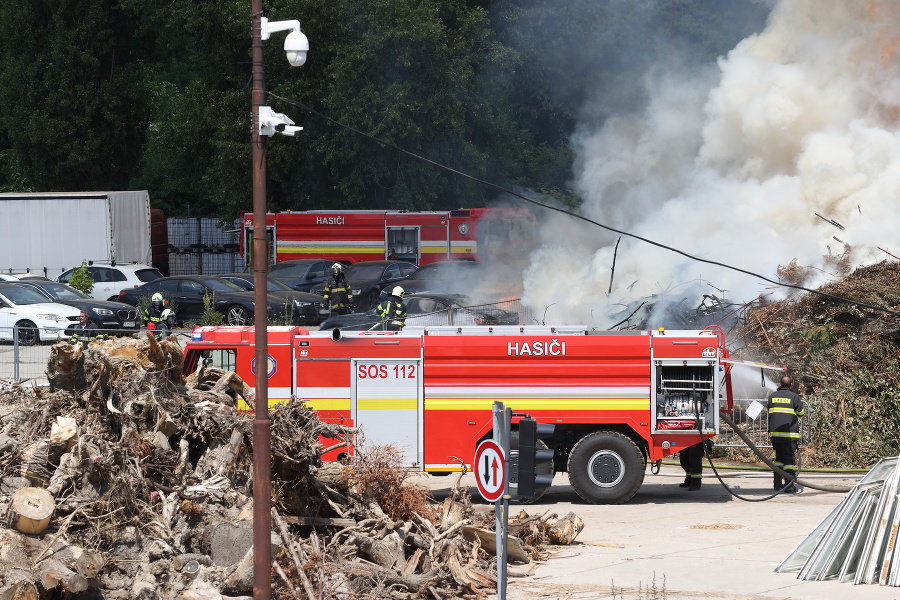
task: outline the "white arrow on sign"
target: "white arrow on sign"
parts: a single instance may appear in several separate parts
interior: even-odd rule
[[[496,501],[503,495],[504,491],[505,468],[506,464],[503,452],[499,445],[494,440],[485,440],[478,445],[475,455],[474,464],[477,486],[482,497],[488,501]]]

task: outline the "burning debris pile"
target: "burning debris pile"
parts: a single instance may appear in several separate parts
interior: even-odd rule
[[[92,342],[88,349],[61,343],[53,347],[48,367],[49,392],[8,386],[0,394],[0,516],[6,516],[0,532],[0,597],[21,600],[56,597],[68,592],[78,597],[134,600],[248,598],[252,591],[252,417],[235,411],[237,393],[252,403],[253,393],[236,374],[204,366],[184,380],[181,348],[172,340],[157,341],[149,336],[145,339],[115,339]],[[495,587],[496,560],[482,540],[492,518],[472,508],[467,489],[454,488],[443,504],[435,504],[425,489],[404,484],[409,473],[391,466],[391,449],[371,449],[352,470],[320,463],[319,436],[347,439],[350,429],[322,423],[304,403],[294,401],[272,412],[273,598],[476,598]],[[543,542],[570,543],[583,526],[575,515],[530,517],[523,512],[510,528],[522,534],[525,562],[546,556]]]
[[[807,465],[850,466],[871,465],[882,457],[900,454],[900,317],[889,312],[870,309],[817,294],[806,294],[752,309],[747,313],[743,333],[748,350],[761,360],[786,366],[812,410],[813,439],[803,458]],[[842,279],[823,286],[818,290],[826,294],[896,311],[900,310],[900,262],[883,262],[854,270]],[[789,274],[796,280],[804,274],[792,267]]]

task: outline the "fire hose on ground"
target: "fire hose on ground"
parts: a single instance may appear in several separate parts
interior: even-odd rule
[[[826,492],[839,493],[846,493],[851,491],[852,487],[832,487],[819,485],[808,481],[787,473],[779,467],[759,450],[749,437],[740,429],[726,413],[721,412],[720,417],[747,445],[754,453],[759,458],[769,467],[775,472],[783,477],[787,481],[801,485],[808,488]],[[732,492],[721,478],[715,468],[712,462],[711,457],[707,455],[709,463],[720,482],[733,495],[741,499],[747,500]],[[766,500],[783,492],[780,491],[762,500]],[[798,463],[798,474],[800,465]]]

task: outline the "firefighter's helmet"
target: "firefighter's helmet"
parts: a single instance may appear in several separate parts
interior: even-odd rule
[[[343,268],[343,266],[339,263],[334,263],[331,268],[331,270],[332,274],[337,275],[342,272]]]
[[[161,293],[154,293],[151,298],[151,301],[155,303],[158,302],[163,302],[163,297]]]
[[[392,291],[392,295],[399,297],[403,296],[405,292],[403,288],[400,286],[395,286]]]

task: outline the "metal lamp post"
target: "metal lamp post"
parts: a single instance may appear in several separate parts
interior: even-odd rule
[[[256,402],[253,426],[253,540],[254,555],[253,600],[270,600],[271,596],[271,512],[271,463],[270,459],[271,435],[268,411],[267,280],[268,250],[266,228],[266,160],[265,149],[266,137],[277,131],[293,135],[301,128],[285,129],[294,123],[285,117],[265,111],[264,62],[262,42],[273,32],[291,30],[285,41],[286,57],[292,66],[304,65],[309,47],[306,37],[300,30],[299,21],[269,22],[262,14],[262,0],[252,0],[251,30],[252,42],[252,87],[251,98],[253,231],[252,261],[254,276],[254,301],[256,385],[255,390]]]

